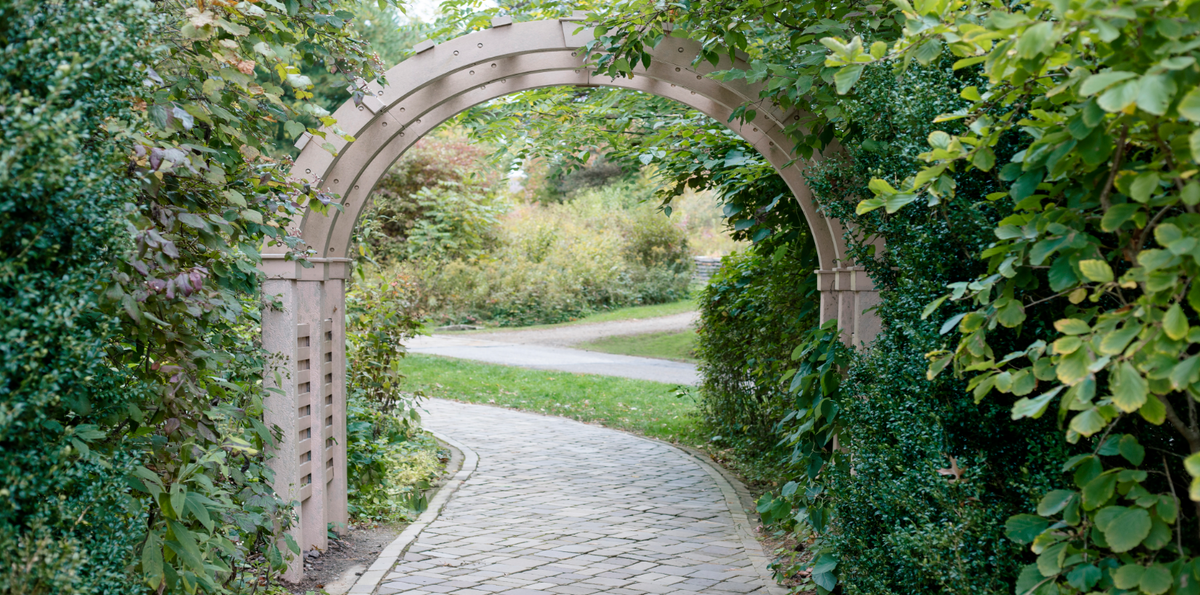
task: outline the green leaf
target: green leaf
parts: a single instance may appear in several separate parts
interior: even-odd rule
[[[1019,57],[1023,59],[1031,59],[1043,54],[1048,54],[1052,52],[1059,37],[1054,28],[1055,23],[1047,21],[1042,21],[1026,29],[1018,38],[1015,48]]]
[[[161,538],[157,532],[149,532],[142,550],[141,562],[142,572],[151,588],[156,589],[165,579],[163,554],[162,549],[163,545]]]
[[[1075,431],[1084,437],[1088,437],[1102,429],[1107,423],[1094,407],[1075,416],[1071,421],[1069,425],[1070,429]]]
[[[1137,587],[1141,579],[1144,574],[1145,568],[1139,564],[1126,564],[1117,569],[1113,574],[1113,580],[1117,587],[1123,589],[1133,589]]]
[[[1042,497],[1038,505],[1037,510],[1038,514],[1044,517],[1049,517],[1054,515],[1063,510],[1076,494],[1077,493],[1069,490],[1053,490]]]
[[[1192,356],[1174,365],[1169,376],[1173,390],[1181,390],[1194,383],[1200,380],[1200,356]]]
[[[1169,569],[1161,563],[1155,563],[1148,567],[1143,574],[1138,585],[1142,592],[1151,595],[1160,595],[1168,590],[1174,583],[1173,577]]]
[[[1024,306],[1019,300],[1014,299],[1010,299],[997,312],[997,321],[1006,328],[1011,328],[1015,327],[1024,321],[1026,317]]]
[[[884,195],[888,196],[897,194],[899,192],[885,180],[877,178],[874,178],[869,182],[868,187],[875,195]]]
[[[1127,81],[1116,86],[1106,91],[1098,97],[1098,102],[1099,106],[1108,112],[1113,113],[1121,112],[1130,106],[1134,104],[1138,97],[1139,89],[1137,81]]]
[[[1044,578],[1036,564],[1030,564],[1023,567],[1016,584],[1015,595],[1029,595],[1035,588],[1044,583]]]
[[[1160,116],[1164,115],[1176,91],[1176,87],[1170,76],[1163,74],[1156,75],[1146,75],[1141,78],[1137,102],[1139,108],[1149,113]]]
[[[1145,404],[1138,410],[1139,414],[1146,420],[1155,425],[1161,425],[1165,420],[1165,406],[1156,395],[1151,394],[1147,398]]]
[[[840,68],[834,75],[834,79],[838,94],[847,94],[858,81],[861,77],[864,68],[864,64],[852,64]]]
[[[1118,448],[1121,455],[1130,463],[1136,466],[1141,464],[1144,458],[1145,451],[1134,436],[1127,434],[1121,438],[1118,444]]]
[[[1112,207],[1105,212],[1101,222],[1101,229],[1107,232],[1111,232],[1116,230],[1127,221],[1131,220],[1134,216],[1142,207],[1136,203],[1123,203]]]
[[[1177,341],[1183,339],[1187,336],[1189,328],[1189,324],[1180,304],[1175,302],[1167,311],[1163,319],[1163,330],[1170,338]]]
[[[1070,258],[1060,255],[1051,265],[1048,273],[1048,277],[1052,290],[1056,292],[1062,291],[1078,283],[1079,281],[1070,263]]]
[[[978,149],[973,153],[972,162],[974,166],[982,171],[989,171],[994,167],[996,158],[993,151],[990,147],[984,146]]]
[[[1094,282],[1105,283],[1113,281],[1114,277],[1114,273],[1108,263],[1102,260],[1090,259],[1092,260],[1081,260],[1079,263],[1080,272],[1089,280]]]
[[[305,132],[306,127],[302,122],[295,120],[289,120],[284,123],[284,128],[287,134],[293,139],[298,138],[301,134]]]
[[[1119,363],[1112,372],[1110,384],[1114,404],[1124,412],[1130,413],[1139,409],[1145,404],[1148,391],[1148,384],[1144,377],[1136,370],[1132,364],[1126,361]]]
[[[167,522],[175,539],[166,543],[192,570],[199,574],[205,573],[202,556],[194,536],[186,527],[177,521],[172,520]]]
[[[884,201],[886,208],[886,212],[890,214],[897,212],[900,209],[917,200],[917,195],[913,194],[903,194],[903,193],[890,196]]]
[[[1143,327],[1139,324],[1131,322],[1121,329],[1109,333],[1103,336],[1099,348],[1101,354],[1108,355],[1115,355],[1120,354],[1124,350],[1131,340],[1139,334]]]
[[[1010,517],[1005,524],[1006,535],[1009,539],[1018,543],[1030,543],[1050,525],[1050,521],[1035,515],[1021,514]]]
[[[1102,505],[1112,497],[1117,483],[1117,477],[1115,473],[1107,473],[1099,476],[1088,482],[1082,489],[1082,502],[1085,510],[1092,510]]]
[[[1058,363],[1056,369],[1057,378],[1063,383],[1069,386],[1077,383],[1090,374],[1089,368],[1092,362],[1087,349],[1078,349],[1073,352],[1061,358]]]
[[[1023,398],[1018,400],[1013,406],[1011,416],[1015,420],[1025,418],[1038,418],[1043,414],[1051,400],[1065,387],[1061,385],[1035,398]]]
[[[1159,188],[1160,176],[1155,172],[1143,172],[1135,177],[1129,188],[1129,195],[1138,202],[1145,203],[1149,201]]]
[[[1178,106],[1178,111],[1181,116],[1193,122],[1200,122],[1200,87],[1194,87],[1182,98]]]
[[[1115,83],[1136,77],[1137,73],[1121,71],[1111,71],[1093,75],[1084,80],[1079,90],[1079,94],[1085,97],[1090,96],[1109,87]]]
[[[1068,584],[1081,591],[1089,591],[1098,583],[1102,576],[1100,569],[1096,566],[1092,564],[1086,564],[1074,568],[1067,576]]]
[[[205,220],[198,215],[186,212],[178,214],[177,218],[180,222],[190,227],[203,230],[208,228],[208,225]]]
[[[1111,549],[1115,552],[1119,553],[1128,551],[1139,545],[1148,535],[1152,525],[1149,514],[1146,510],[1139,508],[1128,508],[1120,511],[1112,518],[1102,530]]]
[[[1071,318],[1057,320],[1054,324],[1056,330],[1066,335],[1079,335],[1089,333],[1091,329],[1087,322],[1079,319]]]

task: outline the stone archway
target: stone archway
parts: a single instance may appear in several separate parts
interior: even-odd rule
[[[291,172],[325,192],[340,196],[342,209],[323,214],[308,210],[291,231],[316,252],[311,269],[285,259],[284,249],[264,249],[265,294],[280,299],[283,308],[263,312],[263,347],[282,356],[289,374],[266,374],[265,383],[278,391],[268,399],[267,423],[281,426],[285,436],[275,458],[276,490],[286,499],[301,501],[299,526],[292,533],[303,550],[326,547],[326,523],[343,524],[347,521],[346,505],[344,296],[352,234],[358,218],[366,210],[375,184],[408,147],[434,128],[469,107],[522,90],[551,86],[608,86],[628,88],[676,100],[731,126],[777,168],[803,209],[816,244],[820,268],[821,322],[837,319],[847,341],[855,346],[872,339],[878,331],[878,319],[866,310],[879,302],[876,290],[864,271],[848,259],[841,222],[821,215],[804,180],[800,162],[793,163],[785,127],[802,119],[802,112],[784,112],[759,98],[759,87],[742,81],[720,82],[704,76],[716,68],[691,65],[700,45],[687,39],[667,38],[652,52],[651,66],[626,79],[592,77],[580,49],[593,35],[577,18],[518,23],[505,16],[494,20],[492,27],[436,46],[427,40],[415,48],[417,54],[386,72],[387,86],[363,82],[364,100],[344,104],[333,114],[342,130],[356,139],[351,143],[330,134],[336,155],[321,147],[326,141],[303,135],[296,145],[302,150]],[[758,115],[754,123],[727,122],[733,110],[744,104],[755,103]],[[295,563],[287,578],[298,579],[303,568]]]

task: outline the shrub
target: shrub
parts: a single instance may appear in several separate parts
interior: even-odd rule
[[[368,275],[360,268],[359,275],[346,295],[348,363],[347,444],[349,505],[351,514],[360,519],[383,520],[402,520],[424,509],[424,490],[437,470],[436,446],[419,429],[418,395],[401,391],[400,359],[405,355],[403,341],[418,334],[421,328],[415,283],[409,278],[386,279]]]
[[[654,205],[638,201],[649,193],[634,185],[620,185],[582,192],[564,204],[543,205],[535,203],[519,205],[502,217],[487,235],[493,240],[487,250],[454,258],[437,258],[432,253],[394,266],[388,274],[419,279],[421,305],[441,321],[458,322],[490,321],[507,327],[568,321],[602,309],[675,301],[686,297],[692,266],[685,230],[663,215]],[[466,233],[459,233],[458,246],[472,243]],[[478,210],[493,209],[479,200]],[[417,222],[415,230],[434,223]],[[410,237],[410,248],[418,236],[415,232]]]
[[[700,318],[695,352],[700,360],[699,371],[702,377],[700,406],[706,420],[724,440],[748,450],[775,451],[778,444],[778,425],[793,407],[784,375],[794,367],[790,355],[804,333],[816,325],[819,308],[812,249],[784,243],[767,255],[760,254],[762,245],[723,257],[721,267],[700,294]]]

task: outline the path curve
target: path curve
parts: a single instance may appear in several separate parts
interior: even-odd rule
[[[483,595],[492,593],[512,595],[777,594],[783,591],[769,580],[762,551],[745,526],[745,516],[729,485],[718,473],[687,454],[665,444],[561,418],[440,400],[429,400],[424,425],[477,455],[477,464],[435,519],[427,524],[391,569],[381,573],[375,593]]]
[[[638,319],[619,320],[596,323],[576,324],[546,328],[500,330],[487,332],[471,333],[470,338],[510,343],[558,346],[572,346],[608,337],[651,333],[683,331],[693,327],[699,319],[699,313],[694,311],[672,315]]]
[[[416,337],[407,342],[406,348],[409,353],[425,354],[533,369],[566,371],[571,373],[613,376],[684,385],[699,385],[700,379],[695,364],[667,360],[612,354],[562,347],[508,343],[477,339],[472,336],[433,335]]]

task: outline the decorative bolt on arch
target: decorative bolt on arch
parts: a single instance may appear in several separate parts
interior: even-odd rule
[[[266,420],[285,430],[275,461],[276,489],[283,498],[300,501],[300,522],[291,532],[303,550],[327,546],[326,525],[345,526],[346,520],[345,335],[344,292],[351,261],[348,256],[355,223],[369,206],[369,194],[390,166],[419,138],[469,107],[519,91],[550,86],[610,86],[636,90],[676,100],[729,125],[777,168],[805,213],[818,253],[821,322],[837,319],[847,342],[858,345],[876,336],[879,320],[866,310],[878,303],[878,295],[866,273],[848,258],[841,223],[818,212],[800,166],[784,148],[792,145],[783,129],[803,116],[760,100],[758,86],[739,81],[721,82],[704,76],[717,68],[690,63],[701,47],[688,39],[668,38],[652,51],[652,64],[631,78],[592,77],[578,50],[592,37],[589,29],[579,30],[581,18],[517,23],[502,16],[488,30],[472,33],[437,46],[429,40],[416,45],[414,56],[387,71],[388,86],[363,82],[361,103],[346,102],[334,114],[339,126],[357,140],[350,143],[330,133],[336,155],[322,149],[306,132],[296,143],[301,153],[292,169],[323,192],[342,195],[345,211],[322,214],[309,209],[296,224],[301,238],[321,257],[309,259],[316,266],[307,269],[285,259],[285,251],[277,246],[263,250],[264,294],[281,299],[284,308],[263,313],[263,341],[265,349],[285,356],[285,374],[268,373],[264,381],[280,393],[268,398]],[[733,110],[746,103],[754,103],[759,116],[752,125],[728,122]],[[297,560],[284,578],[299,580],[303,565]]]

